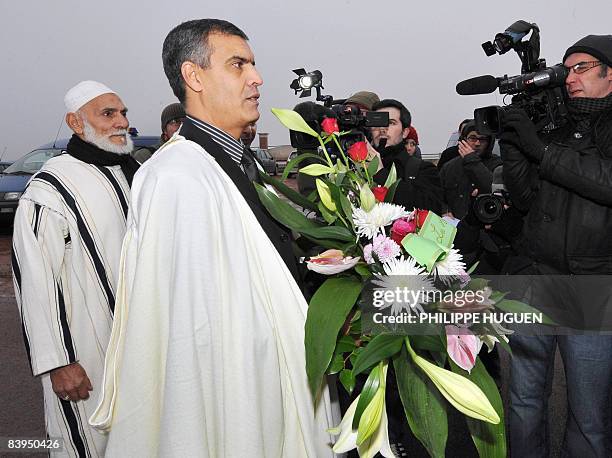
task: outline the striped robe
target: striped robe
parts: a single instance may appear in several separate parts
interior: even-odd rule
[[[33,374],[40,377],[43,386],[46,426],[49,437],[63,437],[65,446],[60,456],[96,457],[104,455],[107,437],[89,426],[87,420],[95,409],[102,380],[105,354],[112,326],[115,296],[122,240],[125,233],[129,186],[119,166],[103,167],[84,163],[66,153],[49,160],[31,180],[19,203],[15,218],[13,241],[13,274],[16,298],[21,318],[23,334]],[[93,386],[89,400],[75,402],[60,400],[52,389],[49,371],[77,361],[85,370]]]

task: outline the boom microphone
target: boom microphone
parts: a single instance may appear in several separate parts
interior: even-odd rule
[[[465,80],[460,82],[456,86],[456,92],[460,95],[467,95],[486,94],[494,92],[499,87],[498,79],[490,75],[484,75]]]

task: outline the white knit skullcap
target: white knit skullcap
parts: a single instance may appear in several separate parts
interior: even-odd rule
[[[116,94],[115,92],[105,85],[95,81],[87,80],[79,83],[70,89],[65,95],[64,100],[67,112],[75,112],[87,103],[100,95],[109,93],[112,94]]]

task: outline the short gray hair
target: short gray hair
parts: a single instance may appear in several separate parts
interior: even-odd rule
[[[210,57],[213,51],[209,45],[209,34],[218,34],[233,35],[248,40],[248,38],[244,32],[228,21],[216,19],[200,19],[184,22],[170,31],[163,43],[162,56],[164,71],[175,95],[181,103],[185,102],[186,93],[181,71],[182,64],[187,61],[193,62],[202,68],[208,68],[210,64]]]

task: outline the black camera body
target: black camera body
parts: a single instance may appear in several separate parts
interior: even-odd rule
[[[567,116],[565,82],[569,70],[560,64],[547,68],[545,59],[539,59],[540,45],[539,28],[535,23],[531,24],[521,20],[514,23],[505,32],[497,34],[493,43],[489,42],[483,44],[483,48],[488,56],[498,53],[503,54],[511,49],[516,51],[522,63],[521,74],[514,76],[494,77],[487,75],[460,82],[457,86],[457,92],[462,95],[490,93],[498,89],[500,94],[513,95],[510,106],[491,106],[475,109],[474,116],[478,131],[483,134],[496,135],[502,132],[505,112],[511,105],[525,110],[538,131],[548,132],[561,126],[566,122]],[[528,41],[521,41],[530,31],[531,35]]]
[[[489,194],[478,195],[472,202],[474,214],[479,221],[484,224],[492,224],[501,219],[506,207],[510,207],[510,201],[508,192],[503,189],[499,189]]]
[[[312,106],[306,106],[301,109],[294,108],[316,131],[320,131],[320,124],[325,117],[332,117],[337,119],[339,130],[346,133],[339,138],[340,147],[346,152],[351,145],[359,141],[366,139],[370,140],[370,127],[385,127],[389,125],[389,113],[383,112],[367,111],[363,112],[357,108],[348,105],[334,104],[333,96],[321,94],[323,76],[319,70],[308,73],[303,69],[297,69],[293,71],[299,76],[289,85],[297,94],[301,92],[300,97],[310,96],[313,87],[316,91],[316,100],[324,103],[321,105],[312,103]],[[307,134],[290,130],[291,145],[298,150],[316,151],[320,145],[317,139]],[[335,143],[331,142],[326,145],[333,161],[338,152]]]

